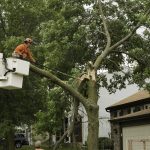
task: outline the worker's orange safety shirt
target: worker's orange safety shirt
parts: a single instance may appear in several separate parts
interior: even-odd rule
[[[17,46],[14,52],[18,54],[24,58],[25,59],[29,59],[30,61],[35,62],[34,58],[32,56],[32,52],[31,54],[30,50],[26,44],[21,44]]]

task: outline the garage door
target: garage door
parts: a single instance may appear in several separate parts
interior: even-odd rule
[[[150,125],[143,125],[141,126],[137,126],[127,127],[123,127],[123,150],[150,150]]]

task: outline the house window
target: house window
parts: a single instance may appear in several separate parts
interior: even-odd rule
[[[133,108],[133,112],[136,112],[141,110],[141,107],[140,106],[136,106]]]
[[[141,110],[144,110],[144,105],[142,105],[141,108]]]
[[[119,110],[119,116],[123,116],[123,110]]]
[[[131,108],[127,108],[127,114],[130,114],[131,112]]]
[[[113,117],[117,117],[117,111],[114,111],[113,113]]]

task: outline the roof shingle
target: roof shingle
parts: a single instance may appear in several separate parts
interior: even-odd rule
[[[106,108],[108,110],[111,108],[118,106],[119,106],[131,103],[138,101],[142,101],[142,100],[150,98],[150,93],[147,91],[143,91],[145,90],[141,91],[140,91],[124,99],[123,99],[120,101]]]

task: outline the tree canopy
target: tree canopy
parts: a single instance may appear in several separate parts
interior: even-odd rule
[[[44,80],[33,73],[26,80],[24,87],[21,91],[14,91],[6,92],[7,94],[2,93],[2,107],[8,104],[3,99],[13,99],[14,103],[11,103],[10,108],[14,108],[20,100],[22,107],[27,105],[20,111],[28,111],[34,113],[39,109],[44,107],[44,100],[53,99],[46,95],[48,95],[50,89],[54,87],[54,83],[60,86],[69,93],[78,101],[82,103],[85,108],[88,115],[89,123],[89,130],[88,145],[89,150],[93,149],[97,150],[98,132],[98,104],[97,106],[99,88],[104,87],[111,92],[115,92],[116,89],[125,88],[125,82],[127,79],[130,84],[135,83],[143,88],[150,89],[149,76],[150,78],[150,59],[149,45],[150,32],[149,27],[150,23],[149,18],[150,9],[149,11],[150,2],[147,0],[121,0],[93,1],[85,0],[81,1],[77,0],[66,0],[62,1],[56,0],[33,0],[32,2],[28,0],[2,0],[0,4],[0,50],[6,54],[6,56],[10,56],[16,45],[26,37],[32,37],[38,44],[31,48],[38,63],[39,68],[31,65],[31,70],[53,81]],[[113,76],[108,84],[106,76],[100,73],[101,69],[113,74]],[[76,69],[80,70],[76,76],[74,73],[72,77],[72,71]],[[38,106],[31,110],[26,108],[34,105]],[[70,78],[75,81],[76,84],[70,84]],[[48,104],[53,105],[54,103],[49,101]],[[56,101],[57,96],[52,100]],[[11,96],[12,92],[15,97]],[[95,116],[95,121],[92,116]]]
[[[21,90],[7,91],[9,90],[0,90],[0,103],[1,103],[0,107],[1,111],[0,115],[1,137],[5,136],[7,130],[13,128],[22,124],[32,124],[35,118],[34,114],[40,109],[42,109],[46,106],[44,105],[45,100],[47,91],[45,89],[47,86],[42,79],[34,74],[30,73],[30,76],[24,78],[24,82],[23,89]],[[4,53],[4,57],[11,57],[11,55],[16,46],[24,41],[25,38],[30,36],[34,37],[36,35],[36,29],[43,18],[40,20],[41,14],[38,10],[42,11],[44,3],[41,1],[24,1],[20,0],[16,1],[2,0],[0,3],[0,33],[1,31],[0,38],[0,52]]]

